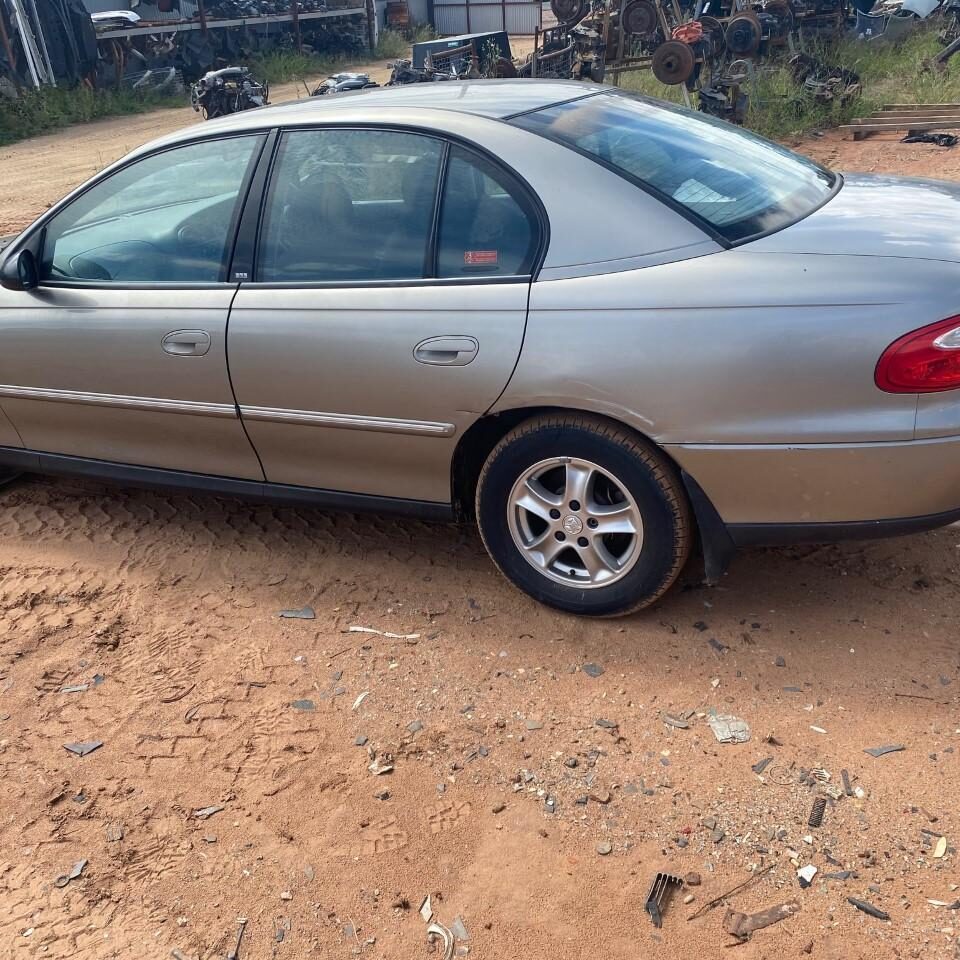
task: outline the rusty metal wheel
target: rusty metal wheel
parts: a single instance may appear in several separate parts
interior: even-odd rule
[[[652,0],[630,0],[624,8],[623,13],[622,28],[627,35],[651,36],[658,28],[658,20],[656,8]]]
[[[675,40],[670,40],[659,46],[653,55],[652,64],[652,70],[656,78],[662,83],[669,85],[676,85],[686,82],[693,74],[696,63],[696,58],[693,50],[688,44]]]
[[[587,13],[589,6],[588,0],[551,0],[550,4],[552,12],[560,23],[569,23],[581,20]]]
[[[725,35],[727,47],[731,53],[739,57],[750,56],[758,51],[762,38],[762,29],[758,17],[751,11],[746,11],[738,14],[731,18],[728,24]]]

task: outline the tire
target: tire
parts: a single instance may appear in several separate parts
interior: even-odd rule
[[[690,553],[693,529],[690,508],[677,469],[654,445],[612,421],[580,414],[557,414],[535,418],[520,424],[496,445],[481,471],[476,492],[476,518],[485,547],[500,571],[519,588],[546,605],[578,615],[608,617],[624,615],[653,604],[674,584]],[[591,529],[612,531],[591,537]],[[583,500],[570,499],[580,491]]]

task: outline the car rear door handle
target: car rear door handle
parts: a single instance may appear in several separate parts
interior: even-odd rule
[[[165,352],[174,356],[204,356],[210,350],[211,340],[208,332],[201,330],[179,330],[168,333],[162,340],[162,347]]]
[[[472,337],[452,336],[430,338],[421,342],[414,348],[413,355],[418,362],[426,364],[450,366],[457,366],[469,364],[477,355],[479,348],[478,341]]]

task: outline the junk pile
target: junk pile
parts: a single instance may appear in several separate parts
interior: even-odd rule
[[[13,95],[25,88],[55,85],[175,90],[201,80],[208,72],[220,70],[270,50],[298,49],[306,53],[357,56],[369,49],[367,13],[362,0],[299,0],[294,8],[289,0],[205,0],[203,17],[195,0],[177,0],[139,5],[136,11],[120,9],[89,14],[81,0],[0,0],[0,87]]]

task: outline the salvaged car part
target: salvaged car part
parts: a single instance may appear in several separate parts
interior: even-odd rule
[[[696,64],[696,58],[692,49],[688,44],[678,40],[670,40],[659,46],[653,55],[652,68],[655,77],[662,83],[669,85],[677,85],[685,82],[693,75]]]
[[[207,73],[191,88],[191,103],[195,111],[203,113],[205,120],[267,105],[269,101],[269,86],[265,83],[261,83],[254,79],[249,69],[245,67],[229,67]]]
[[[763,35],[761,24],[757,15],[752,11],[745,11],[734,16],[730,19],[725,32],[726,44],[731,53],[739,57],[749,56],[754,54],[759,50]]]
[[[631,0],[624,6],[621,27],[625,34],[650,37],[659,27],[657,11],[653,0]]]
[[[580,21],[588,12],[590,8],[589,0],[552,0],[549,7],[560,24],[572,24]]]
[[[662,928],[662,918],[664,909],[672,894],[675,890],[683,885],[682,877],[666,873],[658,872],[652,882],[645,903],[644,908],[649,915],[655,927]]]
[[[319,83],[310,96],[321,96],[353,90],[365,89],[380,86],[376,82],[371,80],[368,74],[346,72],[332,75]]]
[[[859,96],[862,90],[859,75],[845,68],[832,66],[808,54],[797,53],[788,60],[788,67],[795,82],[802,85],[805,92],[819,102],[826,103],[836,100],[842,105]]]

